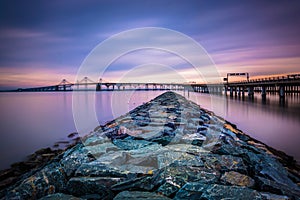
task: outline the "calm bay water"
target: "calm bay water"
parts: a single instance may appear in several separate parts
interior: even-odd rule
[[[0,152],[0,169],[8,168],[11,163],[22,160],[28,155],[40,148],[48,147],[52,147],[55,142],[68,140],[68,134],[76,131],[75,125],[73,120],[72,103],[72,92],[58,93],[46,93],[0,93],[0,125],[1,129]],[[234,98],[227,98],[220,96],[212,96],[205,94],[177,92],[202,106],[202,107],[213,111],[218,115],[235,124],[243,131],[255,138],[277,149],[282,150],[300,161],[300,149],[299,145],[300,141],[300,96],[287,96],[284,105],[279,105],[279,100],[277,95],[268,96],[266,102],[262,103],[260,97],[256,96],[254,100],[250,102],[246,97],[244,101]],[[94,105],[99,124],[103,124],[154,98],[164,91],[119,91],[115,92],[97,92],[95,102],[91,92],[81,92],[79,97],[84,99],[81,109]],[[90,127],[91,130],[96,127]]]

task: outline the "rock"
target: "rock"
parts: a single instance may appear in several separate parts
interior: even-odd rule
[[[137,149],[153,144],[152,142],[144,140],[140,140],[133,138],[131,136],[123,139],[121,139],[113,140],[112,143],[121,149],[128,150]]]
[[[300,188],[295,183],[294,187],[291,187],[287,184],[283,183],[279,183],[262,177],[255,177],[257,183],[258,183],[259,190],[269,192],[281,195],[285,195],[290,196],[296,199],[300,197]]]
[[[109,166],[102,163],[96,160],[97,161],[95,161],[88,163],[83,163],[76,171],[75,176],[82,176],[101,177],[117,177],[115,178],[123,177],[125,178],[131,175],[132,177],[133,175],[133,174],[127,171],[122,171]]]
[[[171,181],[168,181],[166,182],[158,188],[157,192],[160,194],[161,194],[168,197],[172,196],[182,187],[176,183],[175,183]]]
[[[248,176],[239,173],[237,172],[231,171],[229,172],[225,172],[225,174],[220,179],[226,183],[228,183],[234,185],[240,186],[253,187],[253,186],[255,183],[253,179]]]
[[[217,182],[220,176],[220,174],[217,170],[204,168],[202,167],[181,166],[180,166],[172,165],[170,166],[165,168],[160,174],[160,179],[165,180],[168,182],[172,182],[175,185],[179,185],[180,187],[189,182],[209,183],[213,183]]]
[[[40,198],[46,195],[51,194],[55,192],[64,192],[66,187],[66,177],[64,176],[64,172],[60,164],[58,163],[51,163],[42,169],[42,170],[27,178],[19,185],[11,191],[6,195],[6,198],[11,199],[25,199]]]
[[[78,135],[78,133],[76,132],[72,132],[74,133],[70,133],[68,136],[68,138],[72,138]]]
[[[253,200],[258,199],[256,200],[262,199],[260,193],[255,190],[250,189],[245,187],[232,186],[228,186],[220,185],[214,184],[216,185],[210,185],[201,196],[204,199],[222,199],[222,198],[238,200]]]
[[[130,200],[134,199],[138,200],[142,200],[146,199],[151,200],[169,200],[171,199],[164,196],[154,193],[147,192],[133,191],[124,191],[120,193],[113,199],[116,200]]]
[[[76,146],[67,150],[63,155],[62,159],[60,160],[60,164],[61,164],[67,176],[69,177],[73,175],[79,166],[81,166],[82,163],[88,163],[96,159],[85,149],[84,149],[82,144],[77,144]]]
[[[155,185],[153,182],[153,178],[149,176],[145,176],[143,177],[135,178],[124,181],[116,184],[111,187],[112,190],[115,191],[135,190],[151,191],[155,186]],[[151,175],[151,173],[148,174]]]
[[[261,192],[262,199],[267,200],[289,200],[291,199],[287,196],[279,195],[268,193]]]
[[[242,158],[234,156],[228,155],[224,155],[208,154],[210,155],[202,156],[201,155],[201,159],[204,161],[204,165],[208,167],[209,168],[215,169],[223,171],[232,171],[232,170],[244,173],[247,173],[247,169],[244,163]]]
[[[61,193],[55,193],[57,194],[52,194],[41,198],[38,200],[83,200],[82,198],[74,197],[74,196]]]
[[[70,179],[67,184],[67,189],[70,194],[77,196],[83,196],[87,195],[96,194],[101,198],[98,199],[111,199],[113,196],[112,192],[110,191],[110,187],[115,184],[123,180],[121,178],[101,177],[76,177]]]
[[[174,198],[176,200],[192,200],[201,199],[202,194],[207,190],[208,185],[199,183],[190,182],[190,183],[185,184],[176,194]]]
[[[103,143],[90,146],[84,146],[82,150],[93,155],[96,159],[103,155],[104,154],[111,152],[117,151],[121,150],[118,147],[110,142],[105,142],[107,143]]]

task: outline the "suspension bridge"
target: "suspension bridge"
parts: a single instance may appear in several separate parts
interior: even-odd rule
[[[292,74],[281,76],[266,77],[258,79],[249,79],[249,73],[228,73],[223,83],[208,84],[188,83],[144,83],[124,82],[122,83],[110,82],[100,78],[99,81],[94,81],[87,77],[84,78],[73,83],[63,79],[59,84],[55,85],[29,88],[20,88],[14,91],[23,92],[57,92],[80,91],[90,91],[88,90],[104,91],[149,90],[184,90],[202,93],[206,93],[221,94],[233,96],[240,96],[244,97],[246,93],[250,97],[254,96],[254,92],[260,92],[263,98],[268,93],[278,93],[280,97],[284,97],[287,93],[292,94],[300,94],[300,74]],[[244,76],[246,74],[248,80],[231,82],[228,80],[230,76]]]

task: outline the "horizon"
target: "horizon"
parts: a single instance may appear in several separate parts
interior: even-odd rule
[[[279,1],[252,1],[240,3],[239,1],[213,2],[193,1],[184,2],[180,1],[127,1],[89,1],[89,3],[78,1],[53,1],[48,3],[33,0],[24,2],[1,1],[0,36],[1,47],[0,54],[0,90],[4,90],[57,84],[63,79],[74,82],[78,70],[84,60],[97,45],[111,36],[130,29],[148,27],[161,27],[177,31],[186,35],[198,42],[205,50],[212,59],[221,78],[225,77],[226,73],[237,72],[249,72],[251,78],[299,73],[300,49],[300,20],[300,1],[291,1],[287,2]],[[111,82],[117,82],[127,74],[127,80],[136,80],[174,82],[180,80],[200,82],[191,65],[169,52],[154,50],[139,50],[122,56],[112,62],[102,78]],[[140,66],[146,66],[142,70]]]

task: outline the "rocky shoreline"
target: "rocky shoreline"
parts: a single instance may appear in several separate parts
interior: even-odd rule
[[[78,143],[64,151],[54,153],[30,171],[21,175],[15,184],[7,187],[3,186],[0,194],[1,199],[149,199],[274,199],[300,199],[300,169],[296,162],[293,158],[254,139],[239,130],[232,124],[208,111],[201,108],[196,104],[173,92],[166,92],[153,100],[138,107],[126,114],[108,123],[104,126],[97,127],[94,132],[81,139]],[[4,177],[8,178],[12,175],[7,173]]]

